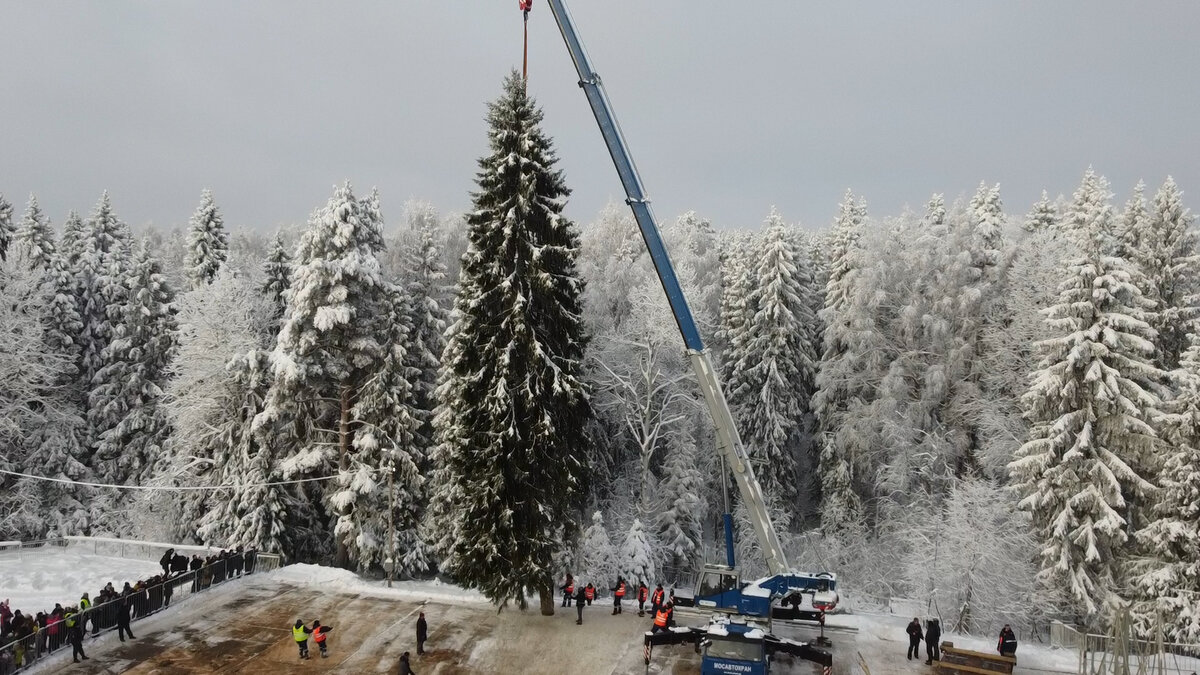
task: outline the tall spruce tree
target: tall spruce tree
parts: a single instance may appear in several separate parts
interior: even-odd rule
[[[0,261],[6,261],[9,249],[15,238],[16,232],[16,227],[13,221],[13,205],[0,194]]]
[[[1024,230],[1031,233],[1035,233],[1054,229],[1058,227],[1059,218],[1056,206],[1049,198],[1046,190],[1043,190],[1041,197],[1033,206],[1022,225]]]
[[[42,212],[35,195],[31,194],[27,206],[20,228],[16,233],[16,239],[22,246],[32,268],[46,271],[50,270],[53,257],[56,251],[53,229],[49,221]]]
[[[1200,281],[1200,274],[1197,270],[1200,252],[1192,225],[1194,218],[1182,202],[1182,193],[1172,178],[1168,177],[1155,195],[1148,209],[1135,207],[1133,223],[1140,226],[1138,236],[1131,238],[1135,247],[1131,253],[1145,278],[1146,297],[1156,303],[1151,322],[1156,331],[1156,363],[1166,371],[1178,367],[1181,355],[1188,346],[1188,334],[1198,330]]]
[[[441,414],[436,417],[443,446],[437,455],[446,465],[438,488],[449,522],[442,526],[448,534],[443,569],[503,607],[510,602],[526,608],[528,592],[538,593],[543,614],[553,614],[553,562],[572,532],[573,513],[581,487],[585,429],[592,413],[581,377],[586,336],[582,312],[582,283],[576,271],[580,243],[574,226],[562,214],[568,192],[550,140],[541,129],[542,112],[526,94],[523,79],[514,72],[505,81],[503,94],[488,107],[490,153],[480,160],[473,211],[467,217],[469,248],[463,258],[451,342],[446,353]]]
[[[228,256],[228,236],[224,229],[223,220],[213,198],[211,190],[205,189],[202,194],[201,203],[190,219],[187,240],[187,253],[185,263],[185,269],[189,283],[194,288],[210,283]]]
[[[395,343],[394,285],[385,279],[377,256],[383,245],[377,205],[356,198],[349,182],[337,188],[324,207],[315,213],[298,246],[289,287],[284,293],[287,309],[271,360],[275,376],[263,411],[255,418],[254,431],[268,435],[273,428],[288,427],[293,440],[278,465],[285,478],[337,473],[337,483],[321,491],[301,491],[297,498],[297,520],[319,522],[322,510],[336,519],[335,562],[338,566],[370,565],[376,557],[359,558],[367,547],[357,539],[360,527],[373,517],[380,493],[386,505],[386,473],[378,451],[386,441],[374,433],[371,420],[357,418],[354,410],[362,401],[365,386],[378,374]],[[356,479],[364,475],[370,479],[366,484]],[[373,436],[374,444],[370,443],[362,434]]]
[[[812,316],[807,290],[812,280],[805,256],[796,249],[795,242],[778,212],[773,209],[766,221],[766,230],[757,257],[756,283],[748,303],[756,309],[746,332],[745,351],[736,368],[744,374],[741,385],[729,393],[751,457],[762,467],[758,473],[765,495],[787,513],[797,516],[798,496],[797,455],[807,432],[806,423],[817,360],[809,336],[816,319]]]
[[[1139,561],[1133,578],[1135,598],[1133,614],[1140,633],[1151,635],[1159,620],[1166,619],[1166,637],[1171,642],[1195,644],[1200,638],[1200,606],[1196,601],[1200,594],[1200,451],[1200,342],[1193,334],[1193,342],[1184,354],[1180,369],[1172,373],[1178,396],[1169,403],[1170,409],[1165,419],[1166,456],[1158,482],[1161,489],[1151,508],[1152,520],[1135,534],[1145,556]]]
[[[1023,398],[1031,424],[1029,441],[1019,449],[1009,471],[1021,498],[1019,507],[1030,512],[1040,548],[1040,580],[1048,587],[1062,587],[1082,616],[1093,624],[1102,623],[1105,613],[1123,601],[1124,575],[1131,556],[1129,540],[1140,519],[1136,511],[1152,492],[1148,465],[1158,438],[1150,423],[1161,403],[1149,386],[1163,375],[1153,364],[1153,331],[1146,320],[1148,303],[1133,282],[1127,261],[1111,256],[1113,217],[1106,181],[1089,170],[1074,198],[1066,219],[1079,242],[1083,255],[1069,262],[1067,280],[1061,285],[1058,303],[1047,310],[1048,321],[1058,335],[1037,344],[1041,361],[1030,388]]]
[[[282,233],[277,233],[273,239],[267,258],[263,265],[262,271],[263,280],[261,290],[271,301],[276,310],[276,319],[282,319],[286,310],[285,292],[290,287],[291,269],[291,257],[284,244]]]
[[[67,265],[68,269],[72,269],[76,266],[83,251],[82,246],[86,236],[87,229],[83,220],[76,211],[71,210],[64,223],[63,233],[59,243],[58,249]]]

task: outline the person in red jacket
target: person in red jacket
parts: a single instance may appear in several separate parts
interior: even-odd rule
[[[614,606],[613,613],[614,615],[622,613],[621,602],[626,592],[626,585],[623,577],[618,576],[617,585],[611,589],[614,594]]]
[[[563,592],[562,607],[570,607],[571,605],[572,598],[575,592],[575,583],[572,575],[569,572],[566,576],[565,583],[560,589]]]
[[[318,619],[313,625],[312,632],[315,641],[319,647],[322,658],[327,658],[327,634],[334,629],[330,626],[323,626]]]
[[[589,582],[586,587],[585,592],[586,601],[588,606],[590,606],[595,598],[596,594],[595,588],[591,582]]]
[[[639,611],[638,609],[638,616],[641,617],[645,615],[644,606],[648,596],[648,587],[641,581],[639,581],[639,586],[637,595]]]

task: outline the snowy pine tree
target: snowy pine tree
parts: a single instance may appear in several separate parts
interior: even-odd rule
[[[592,583],[599,592],[610,588],[609,584],[614,583],[619,572],[619,557],[605,527],[602,513],[596,510],[592,516],[592,521],[588,528],[584,531],[580,545],[580,575],[577,579],[577,583]]]
[[[21,245],[33,269],[50,270],[52,259],[56,252],[53,229],[48,219],[42,213],[35,196],[31,194],[20,228],[16,233],[16,239]]]
[[[656,576],[655,572],[654,553],[649,537],[642,524],[641,520],[635,517],[626,533],[620,552],[619,573],[629,585],[635,588],[638,581],[651,585]]]
[[[6,261],[9,249],[16,236],[16,227],[12,220],[13,210],[12,204],[5,199],[0,193],[0,261]]]
[[[1127,216],[1128,226],[1138,234],[1130,238],[1131,254],[1146,279],[1145,296],[1157,304],[1150,323],[1156,330],[1156,363],[1165,370],[1175,369],[1179,364],[1181,355],[1188,346],[1188,334],[1198,330],[1200,278],[1197,268],[1200,252],[1192,225],[1194,218],[1182,203],[1182,193],[1172,178],[1168,178],[1156,193],[1148,210],[1134,203]]]
[[[526,95],[523,80],[514,73],[506,80],[502,97],[489,106],[490,153],[481,160],[473,211],[468,218],[470,248],[463,259],[456,308],[457,316],[443,366],[447,372],[437,421],[444,448],[437,453],[446,466],[438,492],[452,501],[444,511],[450,521],[441,525],[451,538],[442,568],[502,606],[511,601],[524,609],[528,592],[538,592],[544,614],[553,614],[553,563],[565,537],[570,539],[570,510],[575,506],[583,470],[581,443],[590,415],[587,392],[580,379],[586,339],[582,315],[582,284],[575,271],[580,242],[572,224],[561,215],[568,193],[550,141],[540,129],[542,113]]]
[[[290,287],[291,269],[291,258],[284,244],[282,233],[277,233],[272,241],[270,250],[262,268],[263,281],[261,291],[270,299],[275,310],[275,319],[282,319],[286,310],[285,292]]]
[[[87,235],[87,228],[83,220],[75,210],[70,211],[64,224],[63,232],[58,249],[67,265],[68,269],[73,269],[78,263],[80,257],[84,252],[82,247]]]
[[[657,509],[657,535],[665,556],[664,569],[670,579],[682,578],[685,570],[691,570],[701,555],[703,544],[702,515],[707,511],[701,495],[704,487],[704,477],[701,473],[697,448],[689,432],[681,431],[668,438],[663,469],[663,476],[657,490],[664,502]]]
[[[1200,605],[1195,601],[1200,595],[1200,491],[1200,342],[1193,336],[1192,345],[1185,351],[1180,369],[1172,373],[1179,396],[1170,403],[1170,412],[1165,419],[1166,456],[1158,481],[1161,489],[1150,509],[1152,520],[1135,534],[1145,556],[1138,564],[1133,579],[1135,599],[1133,611],[1138,630],[1145,635],[1152,635],[1152,628],[1161,620],[1166,619],[1166,639],[1171,642],[1194,644],[1200,641]]]
[[[1034,204],[1032,209],[1022,224],[1023,229],[1028,232],[1035,233],[1057,228],[1059,223],[1059,216],[1054,202],[1049,199],[1047,192],[1043,190],[1040,200]]]
[[[124,302],[109,309],[115,319],[111,337],[102,354],[103,365],[96,373],[89,396],[89,421],[93,430],[99,433],[96,455],[98,473],[105,482],[120,484],[143,484],[157,462],[165,459],[163,448],[169,433],[169,421],[164,408],[160,405],[169,367],[177,346],[174,293],[163,277],[158,261],[151,257],[143,241],[131,262],[130,274],[124,278],[125,292]]]
[[[757,282],[748,302],[756,310],[747,328],[743,356],[736,368],[743,373],[741,385],[730,392],[730,399],[752,460],[759,465],[758,474],[765,496],[795,516],[798,503],[797,454],[807,435],[806,421],[817,359],[809,338],[816,319],[811,313],[807,289],[812,283],[805,256],[796,250],[795,243],[778,213],[773,209],[766,222],[766,231],[758,255]]]
[[[1089,171],[1074,198],[1066,219],[1082,248],[1082,256],[1070,262],[1068,278],[1061,286],[1058,302],[1046,314],[1056,336],[1037,344],[1042,363],[1023,399],[1031,422],[1030,437],[1009,467],[1021,499],[1019,507],[1031,513],[1040,551],[1040,579],[1047,588],[1061,586],[1079,611],[1094,623],[1115,603],[1119,603],[1131,531],[1137,522],[1136,505],[1143,504],[1153,489],[1146,468],[1157,439],[1150,420],[1161,403],[1147,387],[1162,374],[1153,364],[1153,331],[1145,320],[1148,303],[1132,282],[1127,262],[1107,254],[1112,244],[1112,213],[1106,181]]]
[[[219,211],[215,204],[211,190],[204,189],[201,203],[190,219],[188,226],[186,268],[187,278],[193,289],[205,284],[210,283],[228,256],[228,237],[224,229],[223,221]]]

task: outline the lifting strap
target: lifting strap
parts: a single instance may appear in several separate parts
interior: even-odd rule
[[[519,6],[523,13],[524,35],[523,60],[522,79],[527,88],[528,72],[528,19],[532,6],[532,0],[519,0]]]

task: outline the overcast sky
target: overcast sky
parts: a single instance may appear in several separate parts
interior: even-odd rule
[[[649,0],[577,0],[571,2],[578,29],[604,81],[658,214],[664,221],[692,208],[720,226],[756,226],[775,204],[788,220],[824,228],[847,186],[866,196],[873,214],[896,214],[908,203],[919,209],[931,193],[969,194],[980,180],[1000,183],[1007,211],[1023,214],[1044,188],[1069,195],[1090,163],[1109,177],[1121,201],[1140,176],[1154,187],[1173,173],[1194,209],[1200,204],[1200,2],[1032,1],[857,2]],[[134,225],[185,223],[205,187],[212,188],[229,225],[266,229],[304,220],[340,180],[381,190],[386,214],[397,220],[405,199],[427,199],[444,212],[467,210],[478,156],[486,152],[484,102],[497,96],[504,75],[521,61],[521,21],[516,0],[263,1],[13,1],[0,3],[0,191],[21,210],[31,190],[58,225],[71,207],[89,213],[102,190],[109,189],[119,216]],[[530,24],[530,92],[542,103],[573,197],[567,213],[583,223],[623,194],[545,0],[536,0]]]

